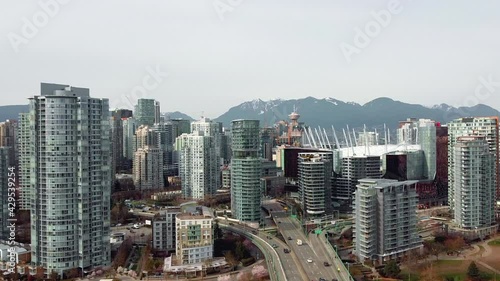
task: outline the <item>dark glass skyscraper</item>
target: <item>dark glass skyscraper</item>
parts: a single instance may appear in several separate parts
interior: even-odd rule
[[[231,207],[235,218],[243,221],[260,222],[260,216],[261,197],[263,193],[261,189],[260,181],[261,173],[261,160],[259,156],[260,151],[259,120],[234,120],[231,124],[231,132],[232,140],[231,147],[233,154],[231,161]]]

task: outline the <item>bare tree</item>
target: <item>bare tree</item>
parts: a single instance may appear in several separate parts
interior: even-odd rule
[[[126,261],[130,252],[131,252],[132,248],[132,242],[131,238],[127,238],[126,240],[122,242],[113,261],[112,266],[116,268],[120,266],[125,266]]]
[[[443,252],[445,249],[444,245],[438,242],[426,242],[428,241],[424,242],[424,246],[429,253],[430,254],[436,256],[436,260],[440,259],[439,258],[439,254]]]

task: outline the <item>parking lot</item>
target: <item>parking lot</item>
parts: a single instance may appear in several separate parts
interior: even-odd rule
[[[117,233],[125,233],[125,239],[130,238],[132,238],[133,242],[136,243],[149,243],[151,240],[152,230],[151,226],[142,226],[138,229],[134,229],[133,227],[134,223],[132,223],[127,225],[117,226],[111,228],[111,232],[112,234]]]

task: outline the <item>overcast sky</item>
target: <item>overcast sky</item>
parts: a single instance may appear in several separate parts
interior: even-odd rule
[[[28,97],[39,93],[40,82],[49,82],[89,88],[92,96],[109,98],[112,107],[128,107],[138,97],[154,98],[161,102],[163,111],[181,111],[195,117],[200,116],[217,117],[231,107],[248,100],[259,98],[265,100],[277,98],[287,99],[311,96],[320,98],[329,97],[363,104],[377,97],[385,96],[402,101],[427,105],[446,103],[453,105],[471,105],[479,101],[500,110],[500,0],[475,1],[465,0],[403,0],[395,2],[384,0],[357,1],[315,0],[87,0],[47,0],[31,1],[5,0],[0,2],[0,105],[26,104]],[[44,9],[40,3],[53,3]]]

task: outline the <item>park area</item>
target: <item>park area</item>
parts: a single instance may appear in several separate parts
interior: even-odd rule
[[[457,255],[448,255],[446,252],[432,258],[427,258],[426,261],[420,261],[414,264],[407,264],[402,269],[400,276],[403,280],[420,281],[463,281],[472,280],[468,275],[469,267],[473,261],[479,271],[479,276],[475,280],[479,281],[486,280],[497,280],[494,278],[500,278],[500,238],[496,238],[473,245],[462,251]]]

